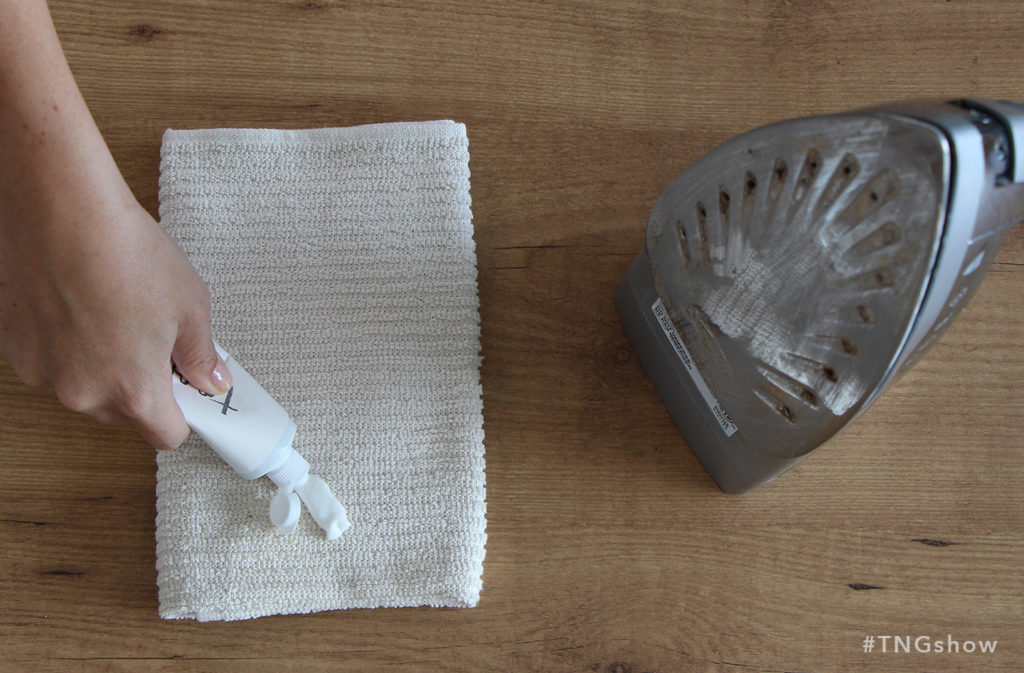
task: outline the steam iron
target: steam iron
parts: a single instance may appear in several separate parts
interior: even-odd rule
[[[636,259],[615,294],[616,308],[642,363],[692,450],[722,489],[737,494],[775,479],[858,417],[899,373],[912,365],[943,332],[977,288],[1008,231],[1024,218],[1024,106],[1011,101],[964,100],[897,103],[847,113],[794,119],[759,128],[724,143],[694,163],[658,199],[648,220],[645,250]]]

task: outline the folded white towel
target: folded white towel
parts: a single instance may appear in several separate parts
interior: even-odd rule
[[[178,450],[158,454],[156,539],[160,614],[164,617],[227,620],[355,607],[408,606],[475,606],[479,597],[485,541],[485,492],[476,264],[469,196],[468,142],[463,124],[443,121],[296,131],[224,129],[165,132],[161,156],[160,213],[163,226],[179,241],[212,291],[214,337],[289,413],[299,428],[294,445],[346,506],[352,527],[337,540],[329,542],[306,513],[292,535],[277,533],[266,516],[275,486],[267,479],[243,481],[195,436]]]

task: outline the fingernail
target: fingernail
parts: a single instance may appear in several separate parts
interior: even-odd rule
[[[233,382],[230,372],[226,364],[218,357],[217,364],[211,374],[211,378],[214,384],[217,393],[226,393],[231,389]]]

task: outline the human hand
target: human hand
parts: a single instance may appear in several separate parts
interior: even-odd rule
[[[179,247],[116,181],[86,195],[63,192],[59,197],[38,199],[46,189],[13,195],[0,188],[0,354],[10,362],[15,373],[29,385],[51,385],[64,405],[104,423],[132,423],[151,445],[159,449],[174,448],[188,436],[188,428],[171,392],[171,360],[194,385],[208,392],[224,392],[231,386],[230,375],[214,349],[209,328],[209,295],[206,287]]]
[[[174,448],[188,436],[188,427],[172,395],[171,360],[193,384],[206,392],[225,392],[231,385],[230,373],[215,352],[210,333],[208,290],[182,251],[135,200],[117,168],[81,96],[62,53],[44,1],[0,0],[0,353],[27,384],[52,386],[63,405],[106,423],[133,423],[148,442],[158,449]]]

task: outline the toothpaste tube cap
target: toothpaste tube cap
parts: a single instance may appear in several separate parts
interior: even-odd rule
[[[270,506],[270,521],[278,528],[287,533],[293,532],[296,528],[300,514],[301,506],[299,499],[295,492],[280,489],[272,500]]]

